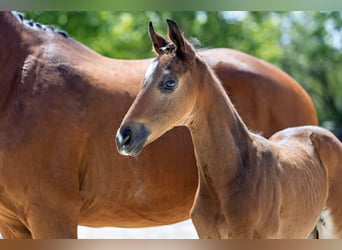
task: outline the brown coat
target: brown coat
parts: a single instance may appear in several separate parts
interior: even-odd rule
[[[0,17],[0,231],[4,238],[77,238],[77,225],[139,227],[169,224],[188,219],[197,184],[197,171],[189,133],[183,128],[174,130],[150,146],[137,158],[122,157],[115,151],[114,134],[121,120],[140,89],[141,79],[152,59],[136,60],[117,60],[104,57],[74,40],[59,33],[24,24],[17,15],[1,11]],[[246,122],[254,130],[261,131],[267,136],[282,128],[299,124],[317,124],[317,118],[312,102],[303,89],[289,76],[269,64],[239,52],[225,49],[213,49],[202,52],[223,82]],[[241,68],[241,64],[254,65],[253,75]],[[260,115],[265,115],[266,119],[260,119]],[[271,106],[268,99],[273,99]]]

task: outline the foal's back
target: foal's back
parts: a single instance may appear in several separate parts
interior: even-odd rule
[[[342,203],[340,197],[342,193],[342,185],[340,184],[342,177],[342,144],[330,131],[316,126],[302,126],[283,130],[273,135],[269,140],[273,147],[274,156],[278,159],[277,168],[281,189],[286,191],[281,199],[280,212],[280,218],[284,221],[281,225],[286,232],[294,232],[299,229],[301,224],[307,223],[309,219],[308,214],[321,213],[324,209],[329,212],[322,213],[317,229],[320,238],[328,237],[338,238],[342,238]],[[310,195],[302,199],[294,198],[303,194],[304,193]],[[294,238],[290,235],[282,235],[283,238]],[[312,221],[313,227],[317,221]],[[301,235],[294,235],[298,239]],[[298,203],[294,203],[295,199]],[[320,226],[324,223],[324,227]]]

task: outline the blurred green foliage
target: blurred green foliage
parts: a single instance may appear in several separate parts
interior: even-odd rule
[[[104,55],[117,58],[140,58],[153,56],[147,30],[148,22],[152,21],[156,30],[165,36],[166,32],[166,18],[172,18],[178,22],[185,36],[197,38],[200,42],[202,47],[229,47],[237,49],[274,62],[281,56],[281,49],[275,39],[280,36],[280,32],[277,28],[275,23],[270,18],[264,18],[263,12],[206,12],[202,11],[192,12],[172,12],[168,11],[160,12],[147,11],[141,12],[120,12],[100,11],[98,12],[25,12],[27,19],[31,19],[46,24],[50,24],[60,29],[67,31],[72,37]],[[262,21],[262,25],[257,24]]]
[[[137,12],[121,12],[100,11],[96,12],[25,12],[27,18],[46,24],[50,24],[67,32],[70,36],[86,45],[99,53],[109,57],[126,59],[150,57],[154,56],[152,52],[147,30],[148,22],[152,21],[156,30],[165,36],[166,31],[166,18],[171,18],[177,21],[186,37],[193,37],[193,41],[200,41],[199,47],[230,47],[258,57],[277,65],[301,83],[313,99],[317,108],[320,122],[327,121],[332,121],[338,126],[342,127],[342,13],[337,11],[329,12],[224,12],[202,11],[172,12],[168,11],[158,12],[151,11]]]

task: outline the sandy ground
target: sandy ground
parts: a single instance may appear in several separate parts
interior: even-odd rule
[[[78,228],[78,237],[81,239],[194,239],[198,238],[195,230],[190,220],[185,221],[171,225],[158,227],[145,228],[133,229],[127,229],[107,227],[103,228],[95,228],[80,226]]]

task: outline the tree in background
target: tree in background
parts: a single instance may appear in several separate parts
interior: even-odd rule
[[[207,12],[203,11],[189,12],[155,12],[151,11],[139,12],[117,12],[102,11],[98,12],[26,12],[26,18],[52,25],[68,32],[72,37],[101,54],[114,58],[123,58],[127,59],[151,57],[153,56],[147,30],[148,22],[152,21],[156,30],[162,34],[166,33],[165,18],[172,18],[178,22],[186,37],[193,37],[193,41],[200,47],[208,48],[213,47],[230,47],[258,57],[277,65],[301,83],[314,100],[318,112],[320,123],[329,121],[336,133],[342,133],[335,128],[342,127],[342,23],[341,12]]]
[[[283,33],[280,39],[282,46],[283,56],[279,58],[279,63],[281,68],[288,72],[300,82],[308,91],[314,100],[318,113],[320,122],[331,121],[325,125],[330,125],[340,138],[342,137],[342,59],[342,20],[340,12],[296,12],[281,16]]]
[[[180,25],[185,35],[199,40],[201,47],[229,47],[237,49],[271,61],[276,62],[281,55],[281,49],[277,41],[280,33],[275,24],[270,18],[263,18],[267,13],[259,14],[259,12],[248,13],[246,12],[206,12],[202,11],[192,12],[154,12],[150,11],[142,12],[118,12],[101,11],[97,12],[26,12],[26,18],[35,20],[44,24],[50,24],[60,29],[67,31],[72,37],[90,47],[101,54],[111,57],[128,59],[133,58],[141,58],[154,56],[151,50],[145,48],[151,48],[147,30],[148,22],[152,21],[156,30],[163,34],[166,34],[166,18],[171,18],[177,21]]]

